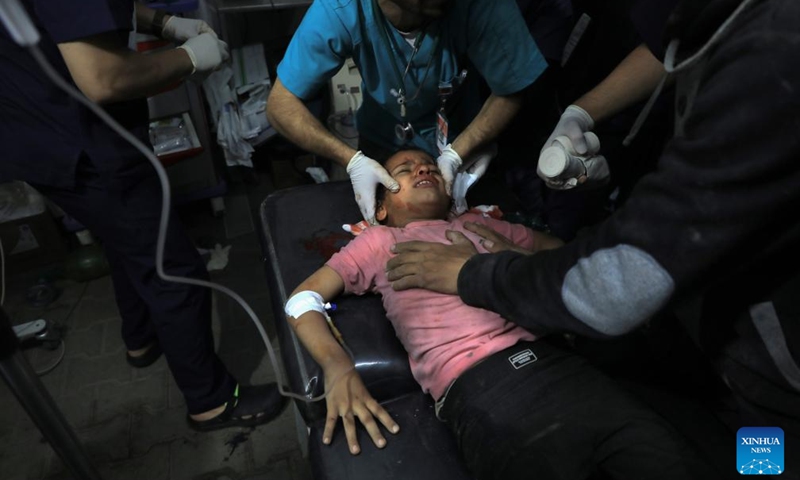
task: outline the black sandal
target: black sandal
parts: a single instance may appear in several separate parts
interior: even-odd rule
[[[280,394],[275,383],[265,385],[251,386],[237,386],[232,399],[226,403],[225,409],[217,416],[205,421],[197,421],[187,415],[187,422],[190,428],[200,432],[204,432],[233,427],[254,427],[270,421],[279,415],[287,402],[285,398]]]
[[[135,357],[126,352],[126,360],[128,364],[136,368],[145,368],[156,362],[162,354],[162,350],[158,342],[154,342],[148,350],[143,355]]]

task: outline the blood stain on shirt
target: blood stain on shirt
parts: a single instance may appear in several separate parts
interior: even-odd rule
[[[317,252],[326,260],[341,249],[341,247],[348,243],[352,239],[351,235],[343,233],[336,233],[324,230],[315,232],[310,239],[302,240],[303,245],[306,250]]]

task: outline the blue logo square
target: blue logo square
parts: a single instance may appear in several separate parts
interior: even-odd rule
[[[737,471],[742,475],[781,475],[784,470],[784,433],[782,429],[777,427],[743,427],[737,431]]]

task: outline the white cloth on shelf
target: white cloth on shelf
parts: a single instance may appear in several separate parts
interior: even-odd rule
[[[238,103],[231,87],[231,81],[233,77],[233,72],[229,67],[225,66],[212,74],[203,82],[203,88],[212,113],[212,118],[217,134],[217,142],[223,149],[227,166],[253,166],[251,158],[254,149],[247,140],[247,130],[241,117]]]

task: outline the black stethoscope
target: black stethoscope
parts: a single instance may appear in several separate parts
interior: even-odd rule
[[[424,71],[423,77],[413,95],[409,98],[406,97],[405,84],[405,79],[410,69],[412,63],[421,46],[425,36],[425,30],[424,27],[415,40],[411,55],[402,74],[401,73],[394,58],[390,59],[394,70],[396,78],[400,86],[398,89],[391,89],[390,92],[396,99],[400,112],[401,122],[395,126],[395,134],[398,139],[402,141],[409,141],[414,137],[415,133],[412,125],[406,118],[407,114],[406,109],[407,104],[417,99],[428,76],[433,60],[436,56],[436,52],[439,42],[439,36],[435,37],[430,56]],[[395,50],[390,43],[389,33],[386,28],[385,21],[379,14],[379,7],[376,0],[373,0],[372,5],[375,22],[382,25],[381,36],[384,46],[389,54],[400,56],[400,52]]]

